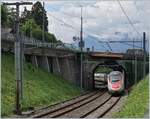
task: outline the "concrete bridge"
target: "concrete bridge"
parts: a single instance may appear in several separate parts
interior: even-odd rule
[[[80,57],[80,53],[81,52],[68,49],[52,47],[48,47],[47,45],[43,45],[42,43],[38,46],[34,44],[26,42],[24,46],[24,52],[25,60],[33,64],[37,67],[39,67],[51,73],[53,73],[60,76],[65,79],[76,84],[76,85],[80,86],[81,81],[80,80],[80,74],[81,76],[80,69],[80,64],[81,66]],[[83,78],[82,85],[83,83],[83,88],[89,89],[93,89],[94,87],[94,72],[97,67],[105,65],[110,66],[115,65],[115,68],[117,68],[117,70],[122,70],[126,75],[127,82],[127,86],[132,84],[143,77],[143,65],[144,67],[143,60],[143,55],[138,53],[130,54],[117,53],[103,52],[84,52],[83,55],[83,73],[82,71]],[[14,52],[14,42],[6,37],[2,37],[2,50]],[[148,56],[147,58],[146,68],[147,73],[149,72],[148,67]],[[136,72],[137,76],[134,75]]]

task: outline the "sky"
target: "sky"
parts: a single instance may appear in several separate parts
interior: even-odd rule
[[[45,10],[46,8],[49,23],[48,26],[49,32],[55,34],[56,38],[66,43],[73,43],[73,36],[75,36],[79,37],[80,35],[80,25],[81,7],[82,5],[83,25],[83,37],[85,40],[88,35],[97,37],[101,39],[101,38],[105,40],[109,39],[111,37],[120,37],[116,35],[118,34],[116,33],[127,34],[132,38],[130,39],[134,38],[141,37],[143,32],[144,32],[148,33],[147,34],[148,39],[150,35],[150,0],[120,0],[120,4],[121,4],[124,10],[133,24],[135,28],[135,30],[133,27],[129,22],[127,18],[121,9],[117,0],[85,0],[54,0],[44,1],[45,3]],[[28,6],[27,9],[31,9],[31,6]],[[21,7],[21,10],[23,10],[23,7]],[[30,0],[25,0],[28,1]],[[31,1],[34,2],[36,1]]]
[[[61,1],[53,2],[47,2],[46,5],[46,9],[48,14],[49,24],[49,31],[53,33],[57,36],[57,38],[69,43],[73,42],[72,37],[75,36],[79,36],[80,34],[80,25],[81,7],[82,4],[83,8],[83,25],[84,37],[85,37],[90,34],[90,35],[94,35],[98,37],[106,38],[116,35],[114,34],[118,32],[131,34],[130,35],[131,37],[136,36],[134,37],[139,36],[135,30],[130,24],[126,17],[123,13],[117,1],[113,1],[87,1],[89,2],[83,1],[75,2],[71,1],[67,2],[68,1],[59,2]],[[131,20],[135,27],[142,36],[142,32],[148,32],[150,27],[150,1],[121,1],[121,3],[124,9]],[[72,28],[60,22],[56,19],[54,18],[57,18],[74,27],[75,29]]]

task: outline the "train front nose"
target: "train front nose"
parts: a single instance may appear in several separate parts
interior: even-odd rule
[[[111,87],[113,91],[114,90],[118,90],[121,89],[121,81],[117,81],[119,82],[112,83]]]

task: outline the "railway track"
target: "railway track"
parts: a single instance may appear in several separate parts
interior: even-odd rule
[[[34,117],[38,117],[44,114],[55,111],[59,109],[61,109],[65,107],[79,102],[83,100],[85,100],[91,96],[92,96],[99,92],[100,91],[95,91],[91,92],[87,92],[73,98],[59,103],[49,106],[42,108],[37,109],[33,112],[34,113],[27,116]]]
[[[57,105],[55,105],[49,108],[47,108],[30,116],[32,118],[87,118],[85,117],[90,118],[102,117],[111,110],[120,99],[122,97],[113,97],[110,95],[109,95],[107,91],[101,90],[102,91],[97,91],[85,94],[71,100],[67,101],[64,102]]]

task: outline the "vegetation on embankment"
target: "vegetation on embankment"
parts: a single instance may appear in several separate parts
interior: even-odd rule
[[[81,90],[77,87],[67,81],[62,79],[58,76],[56,76],[33,66],[33,65],[29,63],[25,63],[24,66],[24,70],[23,89],[23,93],[22,108],[23,110],[27,110],[28,107],[33,107],[50,105],[73,97],[80,94]],[[15,90],[16,84],[15,79],[14,60],[14,56],[11,54],[4,54],[2,53],[2,78],[1,84],[2,88],[1,97],[1,108],[2,116],[5,117],[10,115],[14,113],[13,112],[15,105]]]
[[[95,73],[107,73],[107,74],[111,72],[112,71],[114,70],[108,67],[98,67],[95,71]]]
[[[121,118],[143,118],[145,113],[148,109],[149,105],[148,107],[149,99],[149,74],[145,79],[141,80],[138,84],[133,87],[133,89],[129,95],[128,99],[127,100],[121,109],[118,113],[114,114],[114,117]]]
[[[54,34],[48,32],[48,17],[45,9],[40,1],[37,1],[32,5],[31,10],[28,10],[25,6],[23,10],[23,11],[20,12],[20,32],[26,36],[31,38],[35,38],[37,40],[41,41],[43,40],[43,36],[44,34],[44,39],[46,42],[55,43],[59,43],[61,44],[62,42],[56,38]],[[11,29],[11,33],[15,33],[16,32],[14,26],[15,21],[16,19],[16,15],[14,11],[14,6],[10,7],[3,4],[1,4],[1,20],[2,28],[9,28]],[[43,23],[44,20],[44,25]]]

